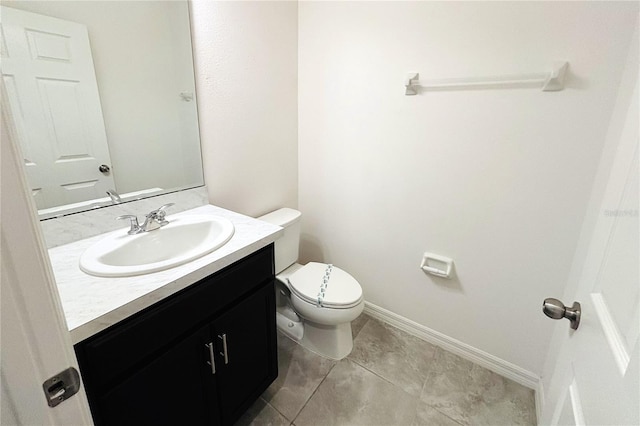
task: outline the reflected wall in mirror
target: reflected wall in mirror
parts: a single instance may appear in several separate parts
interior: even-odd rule
[[[105,191],[113,189],[126,200],[203,185],[188,5],[188,1],[20,1],[4,0],[0,17],[2,40],[2,75],[25,160],[25,170],[42,218],[113,203]]]

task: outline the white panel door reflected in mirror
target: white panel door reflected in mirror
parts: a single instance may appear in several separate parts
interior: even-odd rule
[[[112,203],[105,191],[113,188],[125,201],[203,185],[188,7],[188,1],[8,1],[3,1],[1,20],[3,37],[2,70],[11,108],[28,165],[26,169],[35,195],[41,219]],[[86,28],[89,65],[94,68],[96,90],[87,98],[83,84],[88,78],[69,72],[58,70],[67,62],[79,63],[82,56],[74,45],[78,30],[72,31],[73,26]],[[11,70],[11,61],[18,56],[25,58],[20,68],[35,82],[30,92],[19,84],[15,67]],[[42,157],[51,156],[49,166],[38,169],[32,164],[46,164]],[[23,20],[29,14],[42,28]],[[25,113],[24,104],[35,105],[34,112]],[[109,172],[100,172],[101,165],[108,166]]]
[[[3,31],[7,53],[2,57],[2,72],[20,141],[28,180],[38,208],[43,209],[102,197],[111,188],[116,188],[112,172],[101,172],[99,167],[111,164],[101,106],[86,25],[19,10],[2,7]]]

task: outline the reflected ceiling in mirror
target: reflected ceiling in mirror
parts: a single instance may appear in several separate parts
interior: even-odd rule
[[[198,126],[188,1],[19,1],[3,0],[1,18],[2,32],[2,74],[25,162],[25,169],[41,218],[86,210],[113,203],[106,191],[113,190],[125,201],[203,185],[203,177]]]

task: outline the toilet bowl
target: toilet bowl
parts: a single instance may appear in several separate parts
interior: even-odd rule
[[[353,345],[351,322],[362,313],[364,306],[362,289],[358,282],[347,272],[333,265],[315,262],[304,265],[296,263],[298,252],[300,211],[284,208],[257,218],[284,227],[285,234],[275,242],[276,288],[276,320],[279,330],[308,349],[320,355],[337,360],[344,358],[351,352]]]

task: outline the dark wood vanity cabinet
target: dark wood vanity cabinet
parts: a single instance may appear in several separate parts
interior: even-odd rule
[[[270,245],[178,293],[146,309],[75,346],[94,421],[98,425],[195,425],[199,424],[232,425],[277,376],[277,361],[273,261],[273,246]]]

